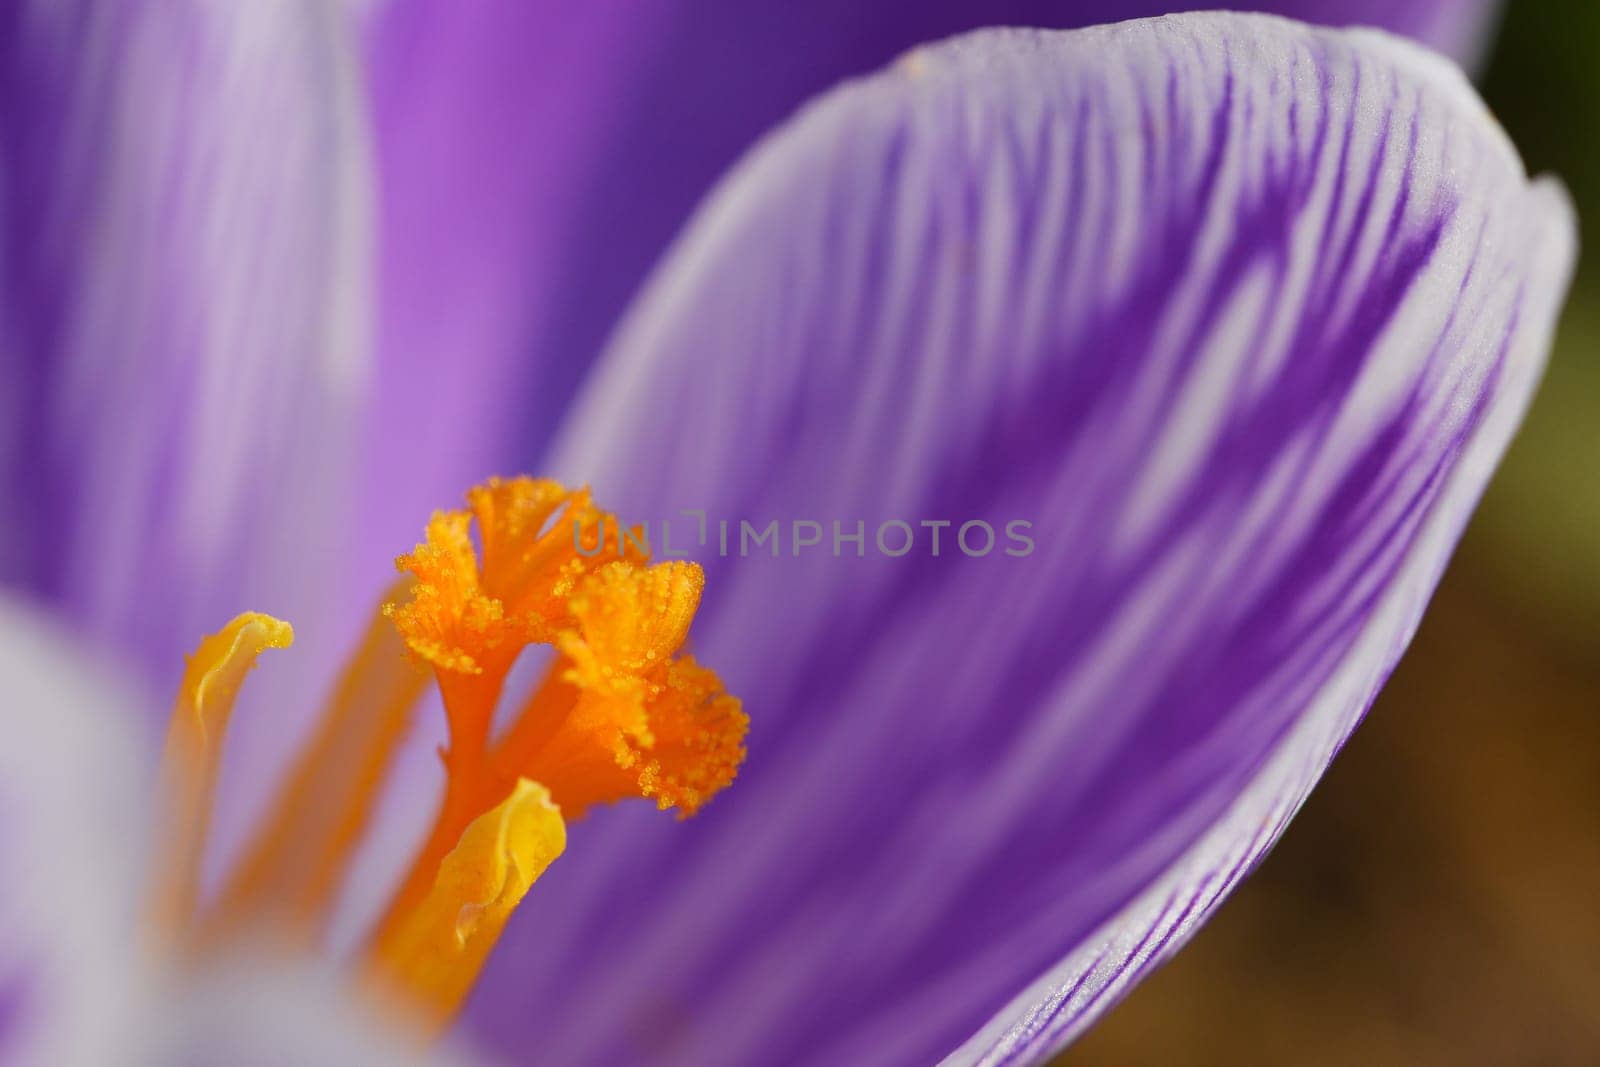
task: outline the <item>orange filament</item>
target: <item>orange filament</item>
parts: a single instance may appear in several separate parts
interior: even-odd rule
[[[680,561],[649,566],[639,537],[622,539],[616,521],[593,506],[586,490],[569,491],[553,481],[491,479],[468,493],[469,510],[435,513],[423,542],[396,563],[410,578],[394,590],[328,703],[320,726],[211,916],[208,932],[217,936],[269,918],[313,939],[329,915],[411,717],[421,683],[413,661],[430,666],[443,698],[448,726],[443,797],[434,825],[380,920],[364,955],[371,984],[404,998],[432,1030],[445,1024],[465,998],[509,917],[534,881],[565,847],[567,824],[595,805],[638,796],[690,816],[732,781],[742,757],[747,720],[716,674],[681,652],[705,582],[698,566]],[[158,904],[169,929],[181,928],[192,912],[221,735],[239,683],[259,649],[288,642],[288,627],[264,616],[243,616],[197,650],[175,711],[167,762],[178,826]],[[508,672],[524,647],[548,644],[558,653],[546,677],[498,739],[492,730]]]
[[[205,637],[189,660],[171,716],[162,763],[162,791],[165,816],[153,903],[157,928],[170,933],[181,931],[195,910],[205,840],[208,833],[224,737],[241,684],[262,650],[288,647],[294,639],[290,625],[260,613],[240,614],[218,633]]]
[[[237,928],[245,922],[271,920],[308,939],[318,934],[330,915],[337,893],[372,813],[378,791],[411,724],[413,710],[427,683],[427,674],[411,662],[394,627],[380,609],[356,653],[343,672],[318,727],[224,891],[212,919],[213,934]],[[410,594],[410,581],[398,583],[383,600],[385,610]]]

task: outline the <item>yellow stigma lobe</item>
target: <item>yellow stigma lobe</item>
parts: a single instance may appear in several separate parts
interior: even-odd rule
[[[456,847],[443,858],[431,890],[372,959],[380,984],[398,979],[402,994],[425,1013],[420,1020],[428,1031],[436,1031],[447,1022],[467,996],[510,915],[536,879],[565,850],[566,826],[544,787],[522,778],[501,803],[471,821]]]
[[[201,860],[208,831],[224,736],[241,684],[261,653],[269,648],[287,648],[294,639],[290,625],[264,614],[248,613],[237,616],[223,630],[204,638],[189,660],[171,716],[162,765],[162,796],[166,817],[153,904],[158,927],[170,934],[183,930],[193,915],[198,892]]]

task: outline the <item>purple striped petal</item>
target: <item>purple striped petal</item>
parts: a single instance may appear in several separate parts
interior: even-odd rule
[[[1392,668],[1535,381],[1573,254],[1573,220],[1559,187],[1527,181],[1514,150],[1453,67],[1391,37],[1311,30],[1282,20],[1211,13],[1063,34],[996,30],[911,54],[885,73],[831,93],[762,145],[713,196],[626,324],[564,438],[558,474],[585,479],[635,522],[704,508],[710,520],[865,522],[868,544],[722,559],[713,532],[695,654],[721,671],[752,713],[748,766],[728,796],[679,829],[624,809],[590,818],[497,954],[471,1015],[493,1042],[565,1062],[911,1062],[1044,1057],[1182,940],[1271,842]],[[887,520],[1032,521],[1033,553],[969,558],[951,540],[889,559],[869,532]]]
[[[1169,0],[932,0],[915,4],[838,0],[782,5],[720,0],[638,9],[519,0],[396,0],[381,8],[370,33],[371,79],[382,186],[379,420],[369,433],[362,567],[389,558],[431,510],[494,467],[537,465],[560,416],[629,299],[712,183],[762,134],[807,98],[848,77],[871,72],[911,46],[990,24],[1066,28],[1161,13],[1186,6]],[[1493,0],[1436,0],[1399,4],[1368,0],[1256,0],[1238,5],[1317,22],[1383,25],[1466,59],[1477,51],[1494,8]]]
[[[328,598],[340,523],[334,503],[345,494],[346,425],[356,413],[365,371],[366,189],[350,31],[339,5],[312,0],[265,4],[211,4],[172,0],[130,5],[50,0],[9,5],[0,20],[0,144],[6,175],[0,218],[4,303],[0,315],[0,578],[64,608],[83,627],[141,658],[164,690],[176,677],[192,641],[247,603],[305,620]]]
[[[678,10],[679,16],[633,29],[652,38],[622,60],[638,66],[619,103],[596,109],[611,128],[608,140],[595,139],[603,153],[583,197],[563,206],[576,214],[568,225],[569,242],[553,251],[560,263],[555,314],[524,347],[553,361],[524,378],[523,402],[545,406],[552,395],[566,398],[581,379],[575,370],[599,352],[627,303],[706,192],[755,140],[809,98],[850,77],[874,71],[911,47],[987,26],[1075,28],[1203,6],[1165,0],[985,0],[930,0],[916,4],[830,0],[799,5],[750,4],[744,0],[711,0]],[[1406,34],[1467,61],[1479,54],[1496,4],[1490,0],[1430,0],[1402,5],[1375,0],[1251,0],[1232,7],[1272,12],[1315,23],[1375,25]],[[535,457],[548,429],[535,421],[525,454]]]

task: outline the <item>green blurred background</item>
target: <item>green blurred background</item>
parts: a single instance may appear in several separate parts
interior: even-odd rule
[[[1062,1058],[1062,1064],[1600,1064],[1600,248],[1587,247],[1581,261],[1547,376],[1530,416],[1460,548],[1408,655],[1371,713],[1272,855],[1191,944]],[[1508,4],[1480,89],[1533,171],[1558,173],[1573,192],[1589,246],[1600,241],[1600,2],[1593,0],[1522,0]]]

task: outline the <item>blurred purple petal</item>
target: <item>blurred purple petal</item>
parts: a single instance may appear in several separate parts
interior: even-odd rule
[[[410,540],[429,511],[492,468],[536,464],[564,409],[630,298],[700,198],[745,149],[804,100],[846,78],[875,70],[912,46],[990,24],[1070,28],[1184,8],[1162,0],[999,0],[943,0],[914,4],[837,0],[785,5],[726,0],[633,8],[512,1],[397,0],[381,9],[371,32],[372,84],[383,191],[380,419],[370,437],[365,557],[385,561]],[[1316,22],[1375,23],[1464,57],[1476,50],[1495,6],[1491,0],[1434,0],[1400,5],[1372,0],[1256,0],[1238,5]]]
[[[545,441],[592,353],[552,355],[540,341],[540,326],[576,295],[554,249],[582,246],[573,213],[602,156],[601,144],[661,9],[496,0],[463,4],[447,0],[398,0],[385,6],[370,26],[370,83],[380,187],[377,420],[368,433],[361,563],[370,584],[390,580],[395,552],[411,544],[429,512],[508,460],[505,442]],[[546,378],[558,368],[559,390]]]
[[[592,817],[495,957],[472,1016],[498,1045],[567,1061],[924,1062],[949,1052],[1039,1059],[1184,938],[1269,844],[1391,669],[1535,381],[1572,256],[1573,223],[1560,189],[1527,181],[1514,151],[1454,68],[1390,37],[1320,31],[1259,17],[1203,14],[1071,34],[993,31],[921,51],[814,104],[752,155],[714,195],[627,322],[570,425],[557,467],[637,522],[702,507],[712,520],[864,520],[1032,520],[1033,555],[965,559],[946,528],[943,554],[869,555],[718,558],[713,539],[695,653],[721,671],[752,716],[748,768],[727,796],[673,834],[627,810]]]
[[[1276,3],[1249,4],[1231,9],[1270,12],[1309,23],[1334,27],[1374,27],[1407,37],[1458,61],[1470,74],[1482,66],[1502,5],[1500,0],[1427,0],[1399,4],[1384,0],[1280,0]]]
[[[0,147],[7,177],[0,206],[4,303],[0,315],[0,509],[0,578],[63,607],[81,626],[143,660],[163,688],[177,675],[190,642],[247,603],[304,620],[329,600],[342,522],[335,508],[346,492],[347,433],[366,370],[366,177],[350,33],[338,4],[206,4],[173,0],[133,5],[50,1],[9,5],[0,20]]]

